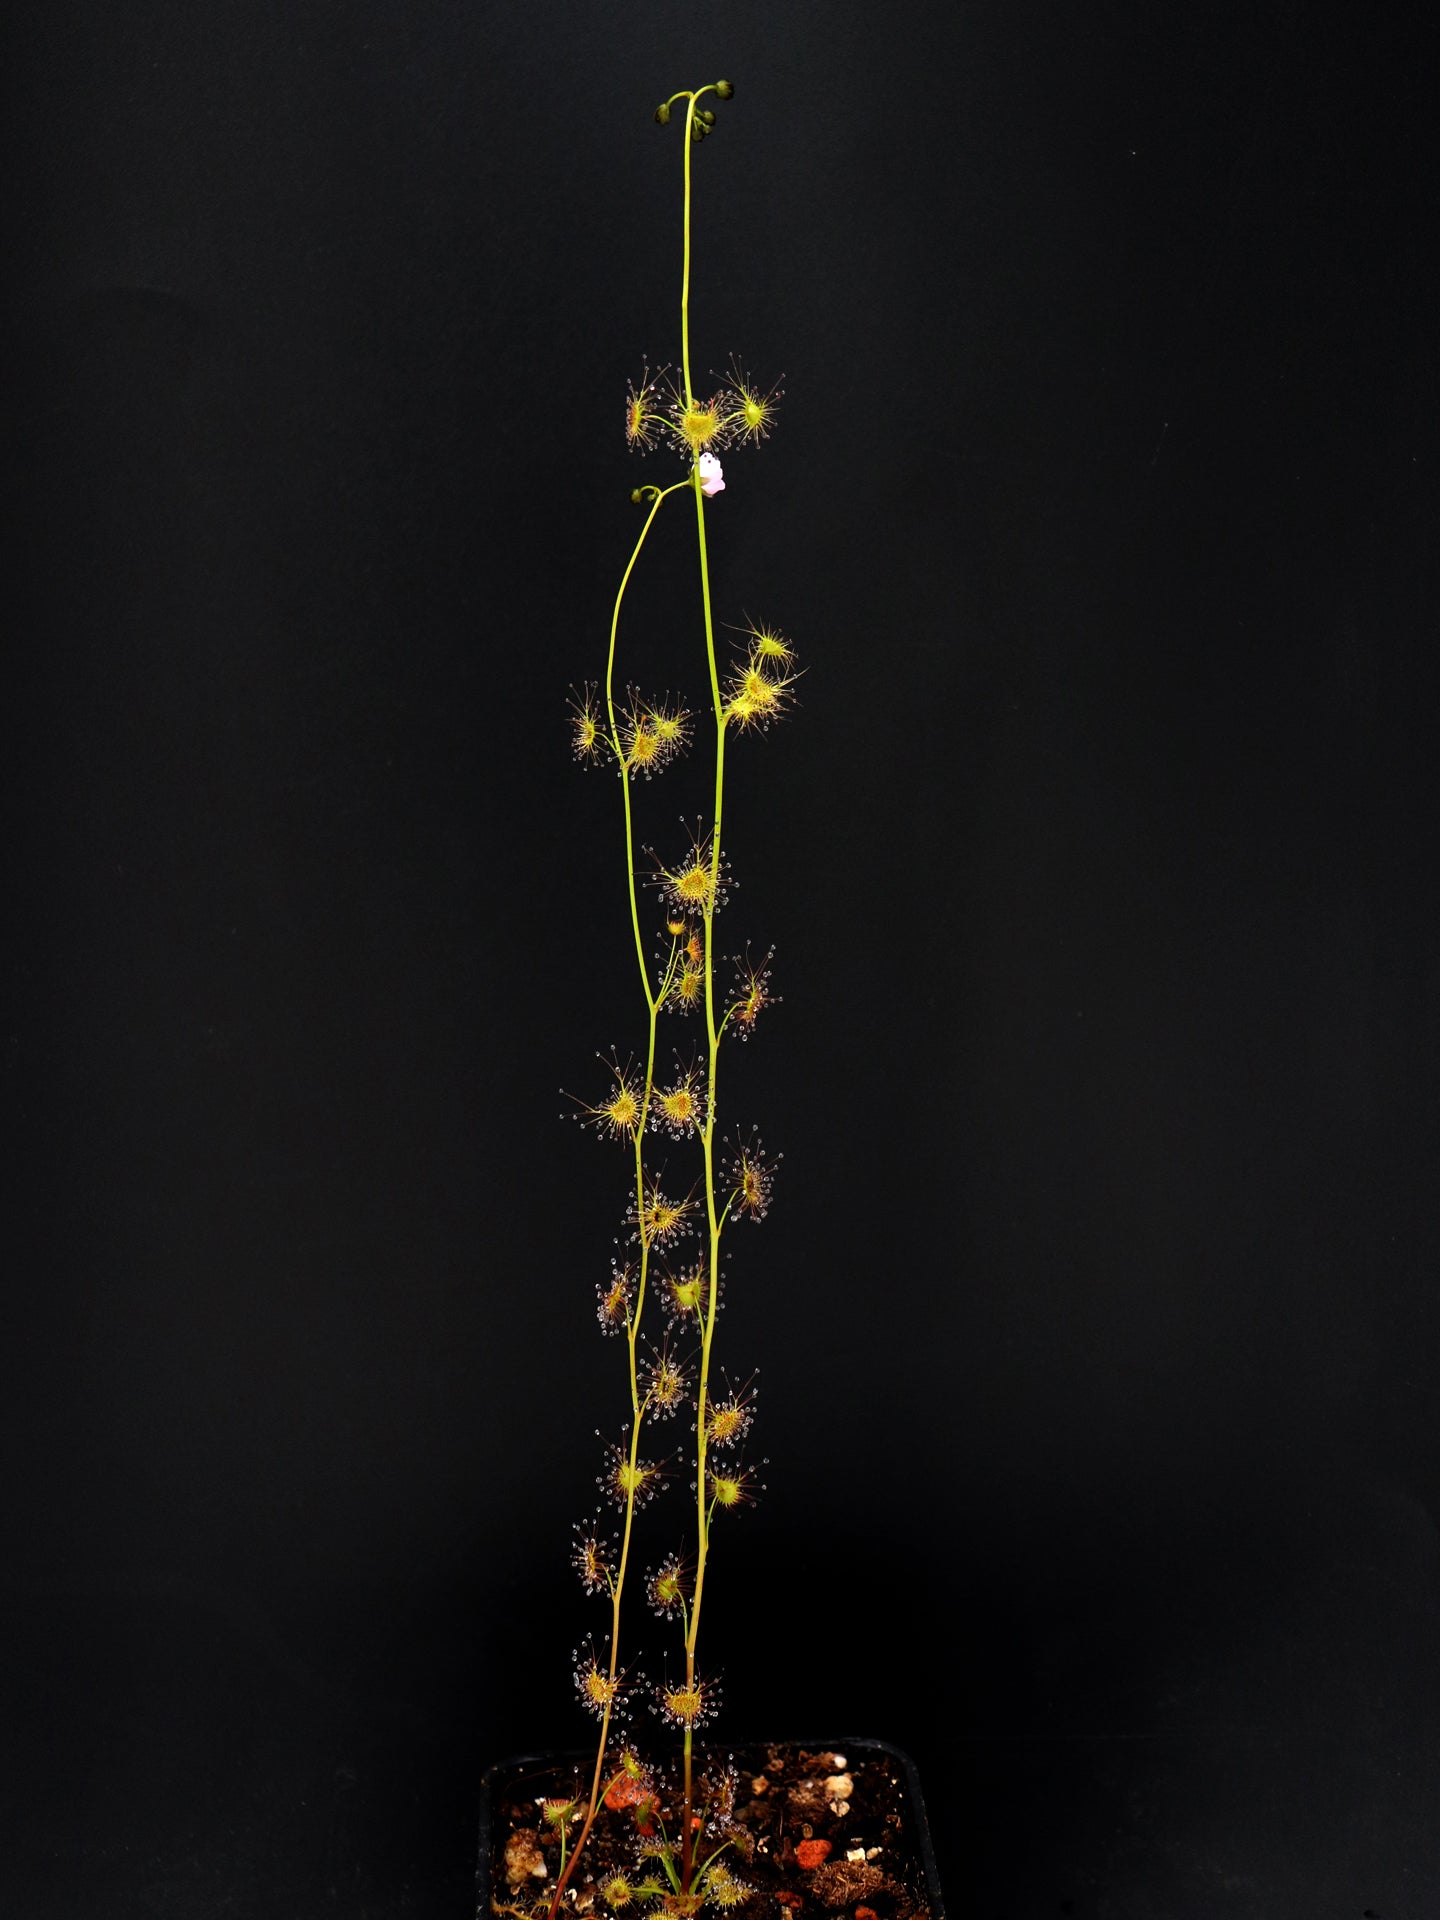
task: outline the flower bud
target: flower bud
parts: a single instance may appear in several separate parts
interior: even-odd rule
[[[732,98],[734,93],[733,83],[728,80],[722,79],[715,84],[715,91],[718,97],[723,100],[728,100]]]
[[[631,491],[630,499],[632,504],[639,505],[644,504],[645,492],[643,488],[638,487]]]
[[[698,110],[696,116],[707,128],[711,128],[715,125],[716,117],[713,111],[707,110]]]
[[[707,129],[703,121],[696,117],[691,120],[691,136],[693,140],[699,141],[705,136]]]
[[[662,126],[668,124],[670,117],[670,107],[668,103],[662,103],[656,108],[653,116],[656,123]]]

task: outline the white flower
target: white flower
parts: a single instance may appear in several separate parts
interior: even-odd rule
[[[697,464],[702,491],[708,498],[725,489],[725,485],[721,463],[713,454],[707,452],[700,454]]]

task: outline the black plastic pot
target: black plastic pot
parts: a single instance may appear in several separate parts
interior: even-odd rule
[[[593,1752],[573,1751],[518,1757],[497,1763],[482,1778],[477,1883],[477,1920],[491,1920],[492,1876],[492,1848],[495,1842],[495,1810],[505,1795],[532,1774],[537,1789],[555,1791],[554,1777],[593,1766]],[[887,1757],[903,1781],[906,1807],[906,1836],[926,1889],[931,1920],[944,1920],[945,1910],[926,1811],[915,1764],[905,1752],[888,1743],[871,1739],[847,1739],[736,1743],[745,1745],[775,1745],[808,1752],[829,1751]]]

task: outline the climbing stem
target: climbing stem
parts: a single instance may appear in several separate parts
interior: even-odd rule
[[[567,1863],[563,1858],[548,1918],[553,1920],[595,1821],[603,1794],[602,1784],[619,1669],[621,1611],[634,1522],[639,1445],[645,1410],[639,1383],[638,1337],[649,1277],[650,1238],[646,1215],[644,1143],[654,1089],[658,1013],[674,969],[674,945],[659,993],[651,985],[638,912],[631,782],[617,716],[614,686],[620,612],[631,576],[664,498],[690,483],[686,480],[653,492],[649,511],[619,585],[612,610],[605,682],[605,694],[610,744],[622,794],[626,870],[632,932],[648,1020],[645,1072],[640,1110],[634,1133],[635,1216],[641,1257],[634,1301],[627,1311],[627,1355],[631,1414],[628,1470],[619,1559],[610,1586],[612,1613],[608,1673],[610,1697],[603,1708],[591,1785],[584,1821]]]
[[[687,479],[655,493],[648,514],[618,588],[612,612],[605,684],[605,693],[610,742],[623,794],[627,877],[632,930],[642,986],[652,1019],[659,1002],[651,987],[639,917],[636,884],[630,780],[616,713],[614,683],[619,617],[627,586],[651,528],[665,498],[689,484]]]

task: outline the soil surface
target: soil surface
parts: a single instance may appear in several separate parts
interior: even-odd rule
[[[725,1906],[742,1920],[932,1920],[922,1859],[917,1848],[904,1772],[889,1754],[857,1743],[847,1752],[782,1745],[697,1748],[696,1777],[705,1781],[707,1806],[697,1845],[702,1859],[724,1838],[730,1841],[722,1856],[733,1882],[727,1889],[723,1873],[704,1909],[708,1915]],[[681,1829],[679,1768],[647,1772],[640,1787],[626,1779],[602,1807],[566,1891],[564,1910],[605,1920],[685,1911],[684,1904],[637,1892],[641,1882],[664,1878],[656,1853],[661,1832],[673,1839]],[[575,1764],[536,1763],[502,1776],[495,1785],[490,1860],[490,1912],[527,1919],[547,1913],[556,1887],[561,1842],[545,1816],[545,1802],[588,1799],[588,1772]]]

